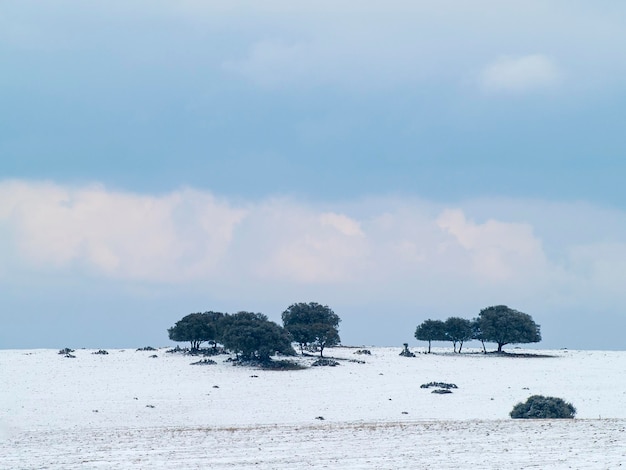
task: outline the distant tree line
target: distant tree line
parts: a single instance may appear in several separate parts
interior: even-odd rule
[[[340,341],[338,330],[340,319],[329,307],[313,302],[292,304],[282,313],[283,327],[271,321],[263,314],[244,311],[232,314],[211,311],[188,314],[167,330],[170,340],[181,342],[189,342],[192,351],[198,351],[203,343],[207,343],[216,349],[219,344],[243,360],[255,360],[268,362],[274,354],[296,355],[291,342],[299,343],[301,353],[306,348],[312,347],[318,350],[323,357],[324,347],[338,345]]]
[[[448,341],[453,343],[453,352],[460,353],[465,342],[472,340],[482,341],[483,352],[486,352],[485,342],[497,343],[497,352],[502,352],[503,346],[510,344],[533,343],[541,341],[540,326],[535,323],[530,315],[518,311],[503,305],[496,305],[481,310],[477,318],[470,320],[458,317],[450,317],[444,321],[427,319],[416,327],[415,336],[417,340],[428,342],[428,353],[431,353],[431,341]]]

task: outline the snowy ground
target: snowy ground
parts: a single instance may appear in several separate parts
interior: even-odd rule
[[[361,363],[342,361],[340,366],[276,372],[231,366],[219,355],[215,366],[192,366],[193,357],[166,354],[164,349],[155,352],[111,350],[109,355],[93,355],[91,350],[77,350],[75,359],[64,358],[52,350],[0,350],[0,469],[157,468],[342,468],[358,469],[475,468],[575,468],[612,469],[626,463],[626,352],[580,351],[531,351],[555,356],[548,358],[493,357],[480,354],[435,354],[406,358],[398,356],[400,349],[373,348],[371,356],[354,355],[354,349],[334,348],[327,355],[367,362]],[[578,409],[577,420],[553,421],[512,420],[507,416],[514,404],[533,394],[555,395],[573,403]],[[452,382],[460,387],[449,395],[434,395],[419,385],[432,381]]]

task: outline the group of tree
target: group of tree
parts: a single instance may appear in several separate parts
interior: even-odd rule
[[[431,353],[431,341],[452,341],[454,352],[460,353],[464,342],[471,340],[478,340],[482,342],[483,349],[486,353],[485,342],[492,342],[497,344],[497,351],[501,352],[504,345],[511,344],[532,343],[541,341],[540,326],[535,323],[530,315],[518,311],[502,305],[488,307],[481,310],[477,318],[470,320],[458,317],[450,317],[444,321],[429,319],[417,326],[415,333],[416,339],[428,342],[428,352]]]
[[[263,314],[243,311],[233,314],[209,311],[202,313],[193,313],[185,316],[172,327],[168,329],[168,335],[171,340],[179,342],[189,342],[192,351],[198,351],[203,343],[210,343],[215,349],[219,343],[227,350],[235,354],[243,360],[255,360],[266,362],[275,354],[296,355],[291,342],[298,343],[302,353],[305,347],[313,347],[319,350],[321,357],[325,347],[339,344],[338,325],[341,319],[327,306],[313,302],[292,304],[282,313],[283,327],[271,321]]]

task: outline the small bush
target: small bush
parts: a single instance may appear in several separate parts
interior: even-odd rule
[[[136,351],[154,351],[158,350],[150,346],[145,346],[147,347],[142,347],[137,349]]]
[[[318,367],[319,366],[329,366],[334,367],[339,365],[339,362],[329,359],[321,358],[323,359],[319,359],[312,363],[312,366]]]
[[[442,389],[456,389],[458,388],[456,384],[451,383],[435,382],[428,382],[430,383],[423,384],[419,387],[421,388],[428,389],[426,388],[436,387]]]
[[[109,354],[108,351],[101,349],[95,352],[92,352],[92,354],[99,355],[107,355]]]
[[[58,354],[61,355],[67,355],[72,353],[76,351],[74,350],[66,347],[58,351]]]
[[[575,407],[570,403],[564,401],[563,399],[554,397],[548,397],[540,395],[535,395],[528,398],[526,402],[516,404],[510,414],[511,418],[518,419],[570,419],[574,418],[576,411]]]
[[[192,362],[191,365],[215,365],[216,363],[216,362],[210,359],[204,359],[196,362]]]

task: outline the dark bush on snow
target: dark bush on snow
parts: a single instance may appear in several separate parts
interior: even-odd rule
[[[419,387],[421,388],[428,389],[426,388],[436,387],[442,389],[456,389],[458,388],[456,384],[451,383],[435,382],[428,382],[430,383],[423,384]]]
[[[326,359],[322,358],[323,359],[319,359],[312,363],[312,366],[329,366],[334,367],[339,365],[339,362],[330,359]]]
[[[564,401],[563,399],[554,397],[548,397],[540,395],[535,395],[528,398],[526,402],[516,404],[510,414],[511,418],[518,419],[570,419],[574,418],[576,411],[575,407],[570,403]]]
[[[210,359],[203,359],[196,362],[192,362],[191,365],[215,365],[216,363],[216,362]]]
[[[58,354],[61,355],[67,355],[72,353],[76,351],[74,350],[66,347],[58,351]]]

